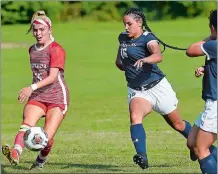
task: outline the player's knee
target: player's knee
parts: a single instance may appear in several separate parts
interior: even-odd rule
[[[131,113],[130,111],[130,116],[131,124],[137,124],[142,123],[143,118],[143,114],[140,114],[142,113],[132,111]]]
[[[197,145],[193,148],[194,150],[198,157],[199,156],[200,157],[205,156],[205,154],[209,154],[210,153],[208,148],[207,148],[203,146],[199,146]]]

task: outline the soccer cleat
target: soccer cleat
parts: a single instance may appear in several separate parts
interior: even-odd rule
[[[34,171],[34,170],[38,171],[36,170],[41,171],[43,170],[44,163],[39,163],[36,161],[35,161],[30,168],[30,170]]]
[[[190,150],[190,158],[192,161],[196,161],[198,159],[194,152]]]
[[[145,155],[138,154],[134,155],[133,159],[134,163],[139,165],[142,169],[144,169],[148,168],[148,160],[146,155]]]
[[[10,150],[10,146],[6,144],[7,145],[3,145],[2,147],[2,151],[3,155],[5,155],[7,159],[8,159],[12,166],[13,165],[18,165],[19,161],[19,155],[17,151],[18,150],[11,148]]]

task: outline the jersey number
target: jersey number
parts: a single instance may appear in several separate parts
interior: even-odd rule
[[[122,59],[128,58],[127,53],[127,48],[121,48],[121,55]]]
[[[42,80],[42,73],[34,73],[35,77],[40,81]]]

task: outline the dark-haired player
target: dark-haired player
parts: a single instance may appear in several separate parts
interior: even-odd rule
[[[131,138],[134,144],[135,148],[137,154],[133,157],[134,162],[144,169],[148,167],[148,161],[146,149],[146,134],[142,122],[145,117],[153,110],[162,115],[168,124],[174,129],[180,133],[186,138],[187,138],[191,128],[190,123],[182,120],[177,108],[178,100],[174,91],[163,73],[156,64],[162,62],[162,55],[158,43],[159,42],[170,48],[175,48],[164,43],[155,37],[147,25],[145,17],[143,13],[139,9],[131,8],[125,12],[123,19],[124,26],[126,31],[119,35],[119,48],[116,61],[116,66],[121,70],[125,72],[128,90],[128,97],[130,117],[131,127],[130,125]]]
[[[205,102],[204,111],[200,115],[196,121],[194,125],[188,138],[187,144],[190,149],[194,151],[198,159],[202,173],[217,173],[217,148],[213,144],[217,139],[217,9],[211,12],[209,19],[209,24],[211,35],[207,38],[202,41],[197,42],[190,45],[186,52],[189,57],[195,57],[202,56],[206,55],[205,65],[196,69],[195,73],[196,77],[203,76],[203,81],[202,83],[203,87],[202,94],[202,98]]]

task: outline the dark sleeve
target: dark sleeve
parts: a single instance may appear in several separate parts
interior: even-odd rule
[[[148,39],[146,39],[147,43],[151,41],[157,41],[158,42],[157,38],[152,34],[150,33],[148,33],[146,38]]]
[[[157,42],[159,45],[159,42],[155,36],[153,34],[144,32],[143,36],[144,35],[145,35],[144,40],[146,47],[147,48],[148,48],[148,44],[151,42]]]
[[[215,41],[208,41],[201,45],[201,49],[205,54],[207,56],[207,60],[213,59],[217,59],[217,42]]]
[[[119,44],[120,42],[121,44],[122,37],[122,33],[120,33],[118,37]]]

